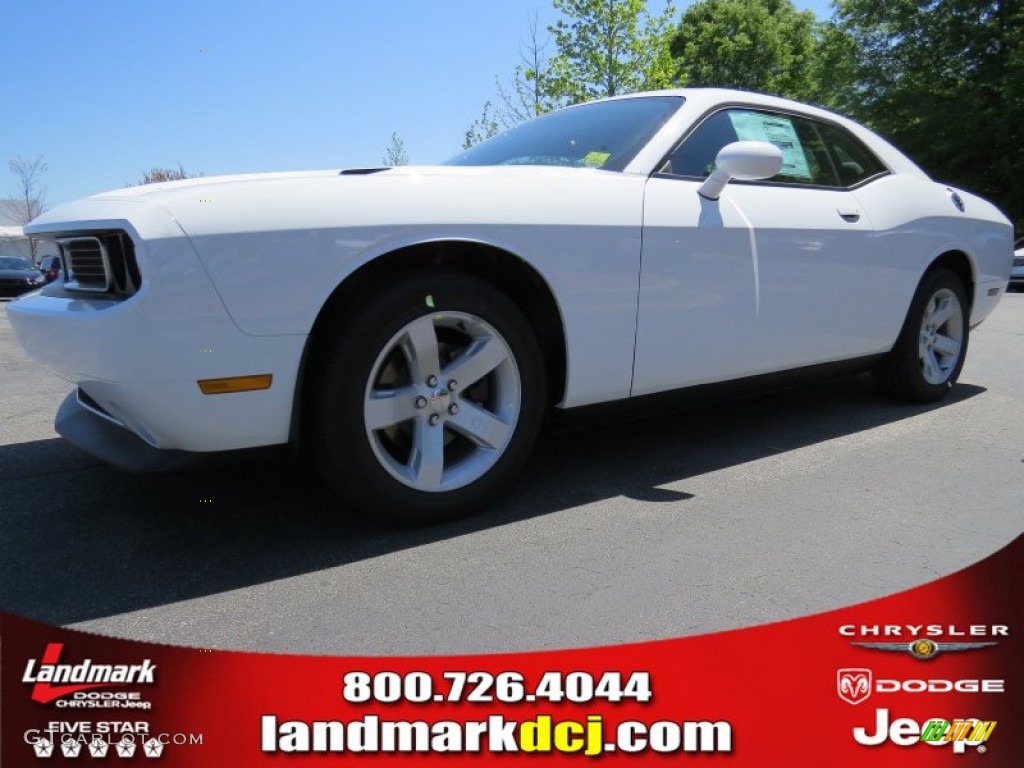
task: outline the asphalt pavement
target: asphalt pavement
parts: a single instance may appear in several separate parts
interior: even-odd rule
[[[125,637],[201,647],[334,654],[410,654],[514,651],[621,643],[702,633],[806,615],[886,595],[955,571],[999,549],[1024,530],[1024,294],[1010,294],[974,334],[960,384],[947,401],[935,406],[907,406],[879,398],[866,375],[721,405],[626,421],[597,418],[544,436],[520,482],[495,507],[470,520],[412,531],[354,520],[308,470],[273,452],[198,471],[168,475],[132,475],[107,467],[60,440],[52,430],[53,415],[70,386],[24,356],[0,310],[0,608],[40,620]]]

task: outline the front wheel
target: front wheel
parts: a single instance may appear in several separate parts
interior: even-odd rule
[[[531,328],[517,307],[488,283],[457,273],[418,274],[381,290],[316,340],[317,380],[313,390],[310,430],[316,464],[326,481],[362,511],[378,518],[417,524],[452,519],[478,509],[513,478],[526,459],[541,423],[545,389],[542,356]]]
[[[948,269],[938,269],[925,276],[915,295],[900,335],[892,350],[873,372],[876,381],[882,390],[902,399],[924,402],[937,402],[950,390],[960,374],[966,355],[969,333],[968,301],[966,291],[959,277]]]

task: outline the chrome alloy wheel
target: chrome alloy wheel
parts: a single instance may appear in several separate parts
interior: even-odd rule
[[[919,336],[919,357],[923,376],[926,382],[933,385],[943,384],[950,378],[959,361],[964,337],[964,315],[959,299],[955,293],[947,288],[942,288],[932,295],[924,311]]]
[[[382,467],[402,484],[423,492],[443,492],[465,487],[485,475],[502,456],[514,432],[520,413],[522,390],[519,372],[511,349],[501,334],[481,318],[461,311],[430,314],[410,322],[391,338],[374,362],[365,390],[363,411],[365,428],[374,454]]]

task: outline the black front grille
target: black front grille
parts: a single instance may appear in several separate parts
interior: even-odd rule
[[[107,270],[105,264],[105,255],[99,240],[95,238],[80,238],[62,243],[66,262],[70,273],[69,287],[97,291],[106,291],[108,286]]]
[[[101,292],[125,296],[134,294],[142,284],[131,238],[122,232],[106,232],[88,236],[70,237],[58,240],[67,272],[66,290],[76,291]]]
[[[103,240],[107,248],[109,265],[114,289],[121,294],[130,295],[136,292],[141,284],[141,278],[135,257],[133,244],[130,237],[123,233],[119,232],[104,236]]]

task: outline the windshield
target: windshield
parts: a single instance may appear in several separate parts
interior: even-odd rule
[[[26,260],[22,258],[12,257],[0,257],[0,269],[11,270],[25,270],[32,269],[31,264]]]
[[[592,103],[557,111],[520,125],[467,150],[443,164],[448,165],[482,166],[499,165],[547,165],[600,168],[620,172],[683,102],[682,96],[657,96],[632,98]]]

